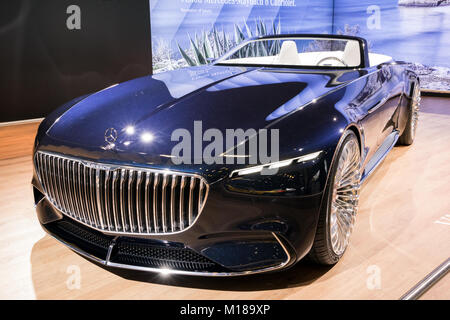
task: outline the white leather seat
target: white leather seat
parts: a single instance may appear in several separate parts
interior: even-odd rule
[[[348,40],[343,53],[342,59],[349,67],[359,66],[361,62],[360,59],[361,58],[360,51],[360,46],[358,41],[352,40]]]
[[[284,41],[281,47],[280,52],[277,58],[277,64],[296,65],[301,65],[301,64],[296,44],[294,41]]]

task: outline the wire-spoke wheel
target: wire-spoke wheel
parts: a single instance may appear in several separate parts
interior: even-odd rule
[[[360,185],[360,151],[356,141],[352,139],[345,144],[342,150],[334,178],[333,190],[332,194],[329,225],[332,248],[336,255],[342,255],[348,245],[350,236],[355,222],[358,205]]]
[[[349,239],[354,227],[358,206],[360,186],[361,170],[361,163],[359,142],[355,134],[351,131],[347,131],[342,138],[342,142],[336,154],[331,170],[326,189],[314,241],[309,257],[317,263],[329,265],[336,263],[344,253],[349,243]]]
[[[399,144],[406,145],[411,145],[414,140],[417,128],[419,118],[419,114],[421,98],[420,88],[419,83],[416,82],[413,89],[413,92],[410,104],[407,122],[404,130],[398,141],[399,141]]]
[[[418,122],[419,116],[420,103],[421,99],[421,95],[419,85],[416,85],[414,88],[413,98],[411,106],[411,116],[410,120],[411,122],[411,134],[414,138],[415,136],[416,130]]]

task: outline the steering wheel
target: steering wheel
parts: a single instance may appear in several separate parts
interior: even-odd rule
[[[336,57],[332,56],[328,57],[326,57],[321,59],[316,65],[319,66],[321,65],[321,63],[327,60],[332,60],[337,61],[343,65],[343,66],[348,67],[348,65],[342,60]]]

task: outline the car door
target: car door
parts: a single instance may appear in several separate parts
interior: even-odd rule
[[[364,161],[363,166],[370,159],[379,147],[379,138],[385,121],[378,111],[381,105],[384,104],[383,79],[380,71],[375,68],[371,68],[368,72],[367,76],[359,80],[364,84],[357,98],[359,112],[361,116],[360,120],[361,127],[363,128],[364,140],[364,150],[363,157]]]
[[[400,101],[403,86],[403,82],[398,77],[398,73],[396,73],[392,64],[383,64],[378,67],[380,86],[378,97],[380,101],[379,104],[369,109],[368,113],[376,113],[376,117],[379,121],[379,132],[377,144],[380,146],[385,141],[386,137],[394,131],[397,127],[397,111]]]

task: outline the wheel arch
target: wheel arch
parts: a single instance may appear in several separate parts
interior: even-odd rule
[[[361,158],[362,160],[363,148],[363,135],[360,129],[357,124],[353,123],[350,123],[343,131],[340,137],[333,154],[328,171],[324,189],[325,191],[329,181],[332,170],[331,169],[334,165],[336,158],[338,152],[341,147],[342,144],[348,134],[348,132],[353,132],[355,135],[358,141],[360,148]],[[323,192],[322,196],[319,210],[322,210],[322,206],[324,205],[325,197],[326,192]]]
[[[356,136],[357,137],[360,149],[361,156],[362,156],[364,148],[363,138],[361,130],[356,124],[352,123],[347,128],[347,130],[351,130]],[[335,152],[337,151],[336,149]]]

